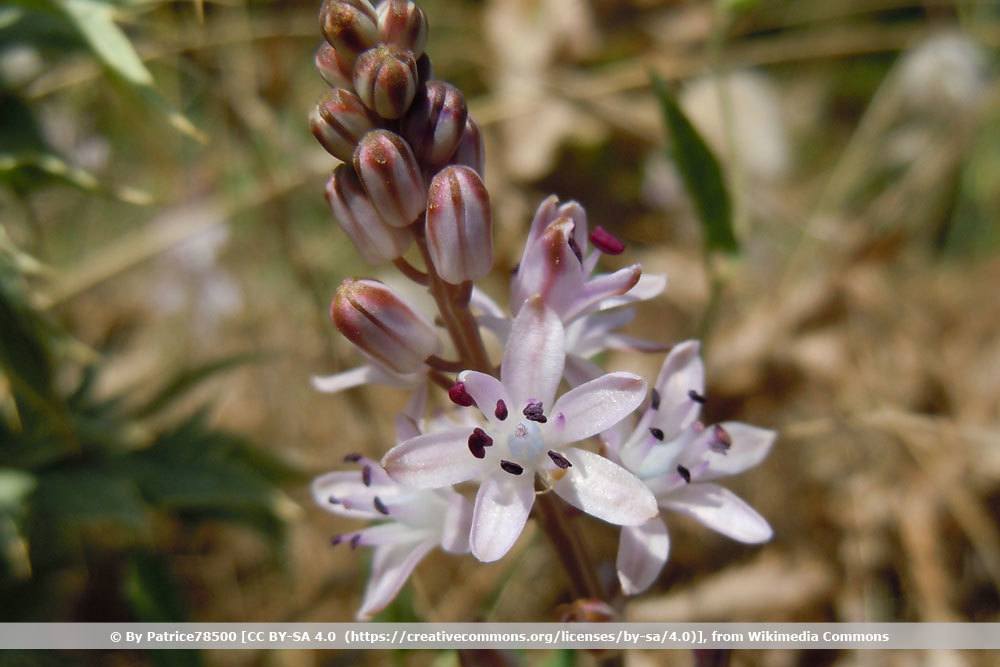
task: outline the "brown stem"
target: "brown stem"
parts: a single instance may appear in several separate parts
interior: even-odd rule
[[[456,349],[465,365],[465,369],[489,373],[492,369],[479,332],[478,325],[467,307],[467,301],[470,290],[466,285],[452,286],[440,278],[434,268],[423,233],[422,225],[419,221],[414,227],[417,243],[426,265],[429,282],[429,290],[436,302],[441,318],[455,345]]]
[[[561,561],[572,586],[575,597],[605,600],[605,595],[580,538],[579,532],[566,519],[560,501],[551,493],[540,493],[536,498],[537,515],[557,554]]]
[[[466,365],[461,361],[451,361],[441,358],[436,355],[432,355],[425,360],[425,363],[432,368],[445,372],[457,373],[466,370]]]
[[[402,256],[393,260],[393,264],[408,278],[419,285],[428,286],[430,281],[428,274],[418,269],[411,264]]]

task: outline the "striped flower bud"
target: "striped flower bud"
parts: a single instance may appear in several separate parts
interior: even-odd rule
[[[340,333],[366,353],[393,371],[403,374],[415,372],[421,369],[425,359],[439,351],[439,341],[434,328],[386,285],[378,281],[366,279],[347,279],[339,286],[331,305],[330,316]]]
[[[426,232],[428,248],[434,267],[444,281],[454,284],[483,277],[491,270],[493,258],[492,245],[492,220],[488,193],[479,175],[471,168],[464,166],[449,166],[439,172],[433,179],[429,188],[426,224]]]
[[[412,51],[415,57],[422,55],[426,44],[428,28],[427,19],[422,9],[411,0],[384,0],[377,8],[378,25],[380,37],[382,42]]]
[[[310,115],[310,125],[312,133],[323,147],[333,156],[348,163],[352,160],[356,145],[364,135],[378,126],[379,120],[361,101],[355,94],[343,89],[336,89],[327,94],[314,109]]]
[[[479,128],[470,115],[467,119],[465,127],[457,148],[451,159],[452,164],[468,166],[478,172],[481,177],[485,177],[485,152],[483,139]]]
[[[465,128],[468,115],[467,108],[462,93],[452,85],[439,81],[429,81],[417,97],[403,121],[402,127],[403,135],[410,144],[419,160],[426,165],[434,167],[446,164],[457,148]]]
[[[405,227],[414,222],[423,211],[426,203],[426,186],[415,156],[406,141],[399,136],[387,130],[375,130],[365,135],[356,148],[353,158],[354,167],[380,217],[388,224],[395,227]]]
[[[338,55],[344,62],[353,64],[358,55],[376,45],[379,39],[376,12],[368,0],[324,0],[320,12],[321,29],[329,44],[337,51]]]
[[[411,52],[392,46],[379,46],[362,53],[355,64],[353,78],[355,89],[363,102],[381,116],[388,119],[396,119],[402,117],[410,106],[416,93],[418,78],[416,62]]]
[[[351,166],[343,163],[334,172],[326,185],[326,198],[333,214],[341,227],[350,238],[361,255],[368,263],[375,265],[395,259],[404,253],[413,239],[410,230],[392,227],[385,224],[378,214]]]
[[[332,46],[325,42],[318,48],[314,57],[315,66],[325,81],[333,88],[353,89],[353,69],[337,52]]]

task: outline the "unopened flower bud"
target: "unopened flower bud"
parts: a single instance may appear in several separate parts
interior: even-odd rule
[[[376,45],[378,41],[377,15],[368,0],[324,0],[320,12],[321,29],[329,44],[336,50],[338,55],[344,62],[353,64],[358,55]]]
[[[422,9],[413,0],[385,0],[377,7],[378,27],[382,42],[412,51],[416,57],[422,56],[426,42],[428,29],[427,19]]]
[[[326,185],[326,197],[331,210],[341,227],[350,238],[359,252],[366,261],[374,265],[395,259],[404,253],[412,240],[412,235],[409,230],[392,227],[386,224],[379,216],[350,164],[341,164],[334,172]]]
[[[322,146],[332,155],[346,162],[351,162],[357,144],[364,135],[378,126],[379,120],[361,101],[355,94],[343,89],[336,89],[327,94],[314,109],[310,115],[310,127],[313,134]]]
[[[457,148],[451,159],[452,164],[468,166],[476,171],[481,177],[485,177],[485,154],[483,138],[478,126],[469,115]]]
[[[316,51],[314,58],[315,66],[327,84],[334,88],[353,89],[353,68],[337,52],[330,44],[323,42]]]
[[[419,160],[432,167],[446,164],[456,150],[464,132],[468,115],[467,108],[462,93],[452,85],[439,81],[429,81],[421,91],[403,121],[402,129],[403,135],[410,144]]]
[[[388,119],[396,119],[402,117],[411,105],[417,90],[418,75],[416,63],[413,55],[410,51],[391,46],[379,46],[362,53],[355,64],[353,78],[355,89],[363,102],[381,116]]]
[[[455,284],[480,278],[489,272],[493,263],[492,240],[492,220],[488,193],[479,175],[467,166],[449,166],[439,172],[432,180],[428,194],[426,229],[428,248],[434,267],[444,281]]]
[[[439,341],[434,328],[386,285],[378,281],[366,279],[347,279],[339,286],[331,305],[331,318],[340,333],[362,350],[393,371],[404,374],[415,372],[421,369],[425,359],[439,351]]]
[[[417,59],[417,63],[418,79],[420,83],[425,83],[433,78],[433,66],[429,56],[425,53]]]
[[[375,130],[365,135],[356,148],[353,158],[354,167],[380,217],[388,224],[395,227],[405,227],[414,222],[424,209],[427,197],[425,182],[412,150],[403,138],[386,130]]]

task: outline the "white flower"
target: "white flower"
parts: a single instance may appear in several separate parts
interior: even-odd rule
[[[467,553],[472,507],[468,500],[451,489],[417,490],[404,487],[392,480],[376,461],[350,454],[346,460],[361,464],[361,471],[336,471],[317,478],[311,486],[314,499],[320,507],[336,515],[365,520],[386,520],[381,523],[350,533],[334,536],[333,544],[347,543],[353,548],[362,546],[375,548],[371,574],[361,607],[357,614],[358,620],[368,620],[392,601],[422,558],[437,546],[454,554]]]
[[[387,472],[400,483],[420,488],[438,488],[469,481],[479,482],[470,538],[471,551],[480,561],[489,562],[499,559],[510,549],[522,531],[534,502],[536,474],[566,501],[593,516],[618,525],[640,525],[658,513],[653,495],[636,477],[617,464],[594,453],[570,445],[608,429],[637,408],[646,394],[646,383],[636,375],[612,372],[575,388],[553,402],[562,375],[565,358],[563,328],[558,316],[537,297],[527,300],[513,324],[501,366],[501,380],[480,372],[464,371],[459,379],[484,416],[481,428],[449,428],[417,436],[396,446],[382,460]]]
[[[606,435],[612,457],[640,478],[654,494],[661,508],[690,516],[717,532],[744,543],[759,543],[771,539],[772,531],[767,521],[736,495],[712,481],[744,471],[760,463],[767,456],[776,436],[774,432],[738,422],[727,422],[707,427],[697,421],[704,398],[704,370],[696,340],[677,344],[665,360],[652,393],[651,402],[631,434],[625,438],[618,438],[618,431]],[[658,516],[638,526],[622,528],[617,565],[623,592],[633,595],[643,591],[654,582],[668,558],[669,539],[664,521]]]

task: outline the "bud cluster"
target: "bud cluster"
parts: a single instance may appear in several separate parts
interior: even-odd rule
[[[377,264],[400,259],[415,239],[426,239],[434,273],[446,282],[457,285],[484,275],[492,265],[492,227],[489,198],[483,182],[483,143],[479,128],[469,115],[464,96],[456,87],[433,79],[430,59],[424,51],[429,29],[424,11],[413,0],[383,0],[375,7],[367,0],[324,0],[319,19],[326,41],[317,51],[314,64],[331,88],[310,114],[311,131],[326,151],[343,162],[332,174],[325,190],[332,213],[368,263]]]

